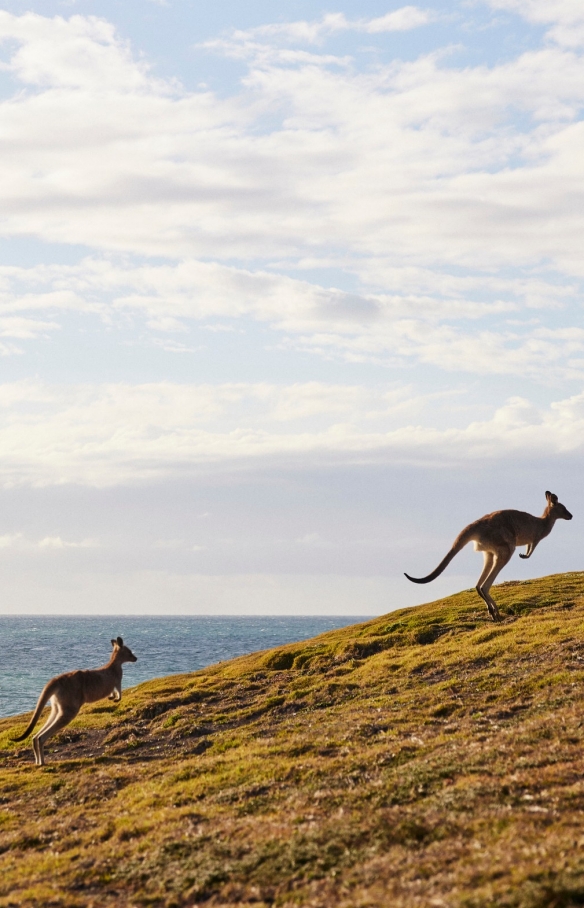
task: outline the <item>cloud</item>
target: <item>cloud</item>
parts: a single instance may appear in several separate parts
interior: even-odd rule
[[[541,0],[487,0],[494,9],[506,9],[517,13],[529,21],[538,24],[551,26],[547,33],[548,37],[559,44],[568,47],[579,47],[584,43],[584,10],[579,0],[556,0],[552,3]]]
[[[189,92],[174,83],[154,79],[107,22],[90,18],[52,19],[32,14],[17,17],[3,12],[1,22],[6,37],[5,64],[17,81],[18,91],[1,106],[5,142],[0,151],[0,188],[4,234],[177,259],[291,261],[309,255],[358,265],[363,258],[384,256],[391,262],[487,269],[532,266],[545,261],[569,274],[583,274],[578,237],[583,228],[584,208],[573,203],[584,177],[583,128],[578,114],[584,99],[583,61],[579,55],[555,45],[531,51],[499,65],[456,68],[439,52],[410,61],[392,60],[369,70],[329,66],[325,55],[298,56],[294,64],[251,57],[242,85],[220,98],[209,91]],[[382,27],[376,19],[363,21],[363,29]]]
[[[5,534],[0,536],[0,549],[4,549],[9,548],[16,544],[20,543],[23,537],[21,533],[14,533],[10,534]]]
[[[16,17],[5,11],[0,11],[0,41],[9,41],[17,46],[8,63],[4,63],[2,68],[24,83],[41,87],[52,87],[134,91],[146,87],[149,78],[144,64],[133,59],[128,45],[120,39],[111,23],[93,16],[73,15],[68,20],[58,16],[50,18],[31,12]]]
[[[9,318],[0,318],[0,337],[11,337],[21,339],[28,339],[35,338],[57,328],[57,324],[53,322],[41,321],[36,319],[20,317],[13,317]]]
[[[409,61],[391,60],[369,69],[330,66],[317,41],[336,32],[374,33],[428,16],[416,7],[404,7],[381,18],[352,20],[337,12],[312,23],[263,26],[253,34],[276,51],[308,42],[322,66],[300,57],[293,63],[251,54],[242,83],[220,97],[154,78],[107,21],[88,17],[57,18],[1,13],[4,61],[19,89],[1,105],[6,141],[0,150],[0,189],[4,234],[92,246],[97,252],[75,265],[0,269],[0,353],[18,355],[37,339],[55,335],[69,312],[81,312],[114,327],[138,324],[145,342],[185,356],[200,346],[191,333],[193,326],[239,329],[252,319],[271,328],[271,344],[352,363],[423,364],[448,372],[523,376],[539,381],[582,381],[584,342],[579,322],[583,272],[580,239],[584,226],[584,206],[577,203],[584,183],[583,58],[573,50],[549,44],[493,66],[454,67],[440,51]],[[318,279],[320,266],[336,274],[329,284]],[[575,8],[562,5],[558,14],[566,23]],[[543,6],[521,7],[539,17]]]
[[[382,268],[376,279],[392,289],[391,293],[349,292],[265,270],[255,271],[195,260],[169,264],[134,263],[89,258],[74,266],[0,269],[4,289],[0,297],[0,330],[20,338],[33,338],[58,326],[76,299],[81,300],[80,311],[100,316],[106,326],[127,326],[128,318],[150,333],[148,343],[170,352],[188,354],[201,347],[192,339],[192,326],[208,327],[213,333],[244,328],[250,320],[269,325],[276,345],[353,362],[401,363],[413,362],[433,364],[445,370],[479,374],[526,375],[544,383],[554,379],[581,379],[584,375],[584,334],[575,325],[557,327],[552,323],[562,309],[568,321],[578,303],[578,286],[536,278],[463,277],[410,268],[385,268],[371,262],[371,274]],[[37,311],[52,316],[53,321],[39,320]],[[524,315],[529,308],[535,310],[531,319]]]
[[[0,342],[0,356],[4,357],[11,356],[19,355],[23,355],[24,352],[22,348],[14,344],[6,344]]]
[[[38,542],[39,549],[55,549],[59,550],[71,548],[77,549],[94,548],[99,545],[95,540],[89,539],[85,539],[79,542],[73,542],[64,540],[59,536],[54,537],[45,537]]]
[[[396,10],[383,16],[369,20],[366,20],[359,25],[354,26],[359,30],[362,30],[370,34],[376,34],[385,32],[400,31],[406,31],[423,26],[433,21],[436,16],[429,10],[422,10],[417,7],[409,5]]]
[[[226,37],[205,42],[202,46],[208,49],[217,50],[237,57],[261,54],[264,60],[270,53],[270,42],[284,41],[290,43],[298,43],[321,44],[327,37],[344,32],[359,32],[371,34],[408,31],[426,25],[436,17],[431,11],[408,5],[377,18],[350,20],[342,13],[328,13],[318,20],[307,21],[303,20],[281,23],[273,23],[245,30],[235,30]]]
[[[99,543],[95,540],[91,539],[84,539],[80,541],[71,541],[63,540],[60,536],[52,537],[45,537],[35,541],[30,539],[21,532],[0,535],[0,550],[5,549],[14,549],[25,552],[29,555],[35,551],[59,550],[74,549],[93,549],[99,547]]]
[[[541,409],[523,398],[513,398],[486,418],[452,429],[452,413],[444,428],[435,428],[441,408],[448,414],[449,395],[423,399],[399,388],[369,389],[363,386],[325,385],[315,382],[284,386],[267,384],[179,385],[161,382],[135,386],[120,384],[73,387],[52,387],[23,382],[3,387],[0,399],[0,476],[3,486],[77,483],[96,487],[145,481],[189,473],[203,467],[269,463],[369,462],[420,459],[429,463],[450,463],[537,453],[540,458],[581,451],[584,444],[584,394],[575,395]]]
[[[578,286],[531,277],[508,278],[453,275],[412,267],[393,268],[371,261],[369,281],[386,286],[392,292],[350,292],[267,270],[252,271],[212,262],[193,260],[164,264],[88,258],[74,266],[0,268],[0,334],[28,340],[55,330],[77,303],[80,312],[99,316],[107,326],[123,326],[136,319],[151,343],[169,352],[189,354],[201,346],[192,340],[191,329],[198,324],[216,333],[253,320],[270,326],[274,344],[348,361],[391,363],[415,362],[435,365],[444,370],[481,374],[524,375],[538,381],[584,378],[584,334],[569,321],[578,299]],[[50,314],[52,321],[37,317]],[[531,319],[524,313],[534,309]]]

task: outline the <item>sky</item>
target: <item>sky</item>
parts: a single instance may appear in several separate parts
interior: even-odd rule
[[[0,612],[79,614],[380,614],[476,585],[482,556],[466,549],[432,586],[413,586],[402,573],[424,576],[440,561],[463,525],[499,507],[542,513],[548,488],[575,514],[571,523],[561,521],[528,562],[513,558],[501,581],[582,569],[582,457],[584,446],[584,7],[580,0],[435,0],[421,5],[347,0],[250,0],[242,2],[3,0],[0,23]]]

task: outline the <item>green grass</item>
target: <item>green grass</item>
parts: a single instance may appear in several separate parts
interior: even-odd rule
[[[25,719],[0,720],[0,906],[96,906],[284,906],[508,908],[567,908],[584,905],[584,706],[584,573],[574,573],[496,587],[496,598],[505,621],[495,626],[473,590],[307,641],[224,663],[196,673],[149,682],[126,692],[119,706],[105,702],[88,709],[50,745],[46,769],[32,766],[32,749],[9,741]]]

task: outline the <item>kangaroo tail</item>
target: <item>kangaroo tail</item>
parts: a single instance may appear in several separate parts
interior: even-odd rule
[[[21,735],[12,738],[13,742],[17,742],[25,740],[33,730],[47,702],[54,692],[55,688],[54,679],[46,685],[41,694],[38,701],[34,712],[29,724],[25,730]]]
[[[472,528],[468,527],[461,532],[453,544],[451,549],[436,568],[428,576],[421,578],[412,577],[405,572],[405,576],[411,581],[415,583],[423,584],[431,582],[439,576],[453,559],[472,538]]]

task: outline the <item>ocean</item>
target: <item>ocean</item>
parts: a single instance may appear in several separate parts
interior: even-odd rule
[[[138,663],[124,665],[123,689],[156,677],[192,671],[245,654],[292,642],[304,640],[333,629],[364,621],[367,617],[214,617],[200,616],[186,617],[38,616],[0,616],[1,663],[0,668],[0,716],[4,717],[32,710],[45,683],[54,675],[75,669],[100,667],[108,661],[111,650],[111,638],[121,636],[138,658]]]

